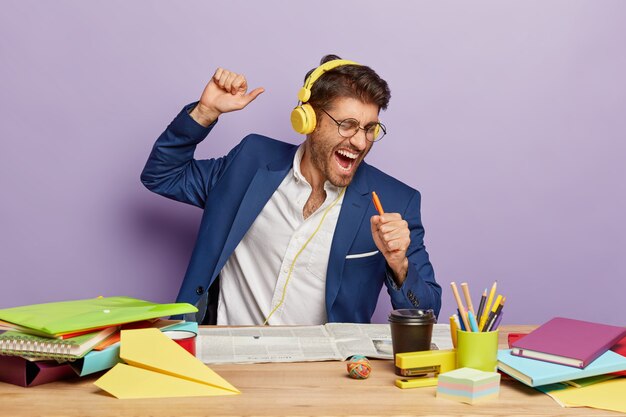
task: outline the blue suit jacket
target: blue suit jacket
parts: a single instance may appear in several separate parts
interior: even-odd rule
[[[141,176],[142,183],[149,189],[164,196],[200,207],[204,210],[196,243],[177,301],[196,304],[217,278],[225,263],[276,189],[291,169],[297,146],[254,134],[246,137],[224,157],[199,161],[193,158],[196,145],[204,139],[214,125],[205,128],[196,123],[188,114],[189,105],[181,112],[161,135],[155,144]],[[326,307],[328,322],[370,323],[382,285],[386,284],[394,308],[432,308],[438,315],[441,303],[441,289],[434,279],[434,273],[423,243],[424,230],[420,218],[420,193],[363,162],[358,169],[345,194],[332,243],[326,279]],[[380,253],[364,257],[345,257],[377,251],[371,234],[370,217],[376,213],[370,198],[372,189],[378,193],[387,212],[398,212],[410,224],[411,244],[407,252],[409,263],[408,277],[399,289],[393,283],[384,258]]]

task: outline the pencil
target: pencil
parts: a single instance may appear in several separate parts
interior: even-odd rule
[[[492,317],[490,314],[490,318],[486,326],[486,330],[484,331],[490,331],[494,330],[497,326],[498,319],[501,316],[504,303],[506,301],[506,297],[502,297],[502,299]]]
[[[490,291],[489,296],[485,305],[482,317],[480,318],[479,327],[480,328],[482,329],[488,317],[491,306],[491,304],[495,295],[497,285],[497,281],[495,281]]]
[[[501,322],[503,315],[503,311],[501,311],[497,316],[490,330],[491,331],[493,331],[497,330]]]
[[[379,214],[380,215],[384,214],[384,211],[380,201],[375,191],[372,191],[372,197],[373,203],[375,207]]]
[[[495,302],[494,303],[492,308],[488,315],[487,319],[485,321],[484,325],[480,328],[482,332],[483,331],[488,331],[488,327],[493,319],[500,304],[502,299],[502,295],[498,295]]]
[[[460,322],[458,314],[454,314],[453,316],[455,323],[457,329],[461,329],[461,322]]]
[[[468,311],[467,316],[468,314],[468,320],[470,324],[471,331],[474,332],[478,332],[480,331],[474,315],[471,311]]]
[[[461,319],[467,331],[471,331],[467,317],[467,314],[462,302],[455,282],[451,282],[451,287],[459,309],[459,314],[461,315],[460,319]]]
[[[457,342],[457,330],[458,328],[457,323],[455,319],[455,315],[453,315],[449,317],[450,329],[451,336],[453,347],[456,348]]]
[[[468,311],[472,312],[472,314],[474,314],[474,310],[469,290],[468,284],[465,282],[460,284],[463,291],[466,302],[467,303]]]
[[[456,309],[457,313],[455,316],[457,317],[457,324],[459,329],[463,331],[467,331],[469,330],[465,328],[463,321],[459,319],[461,316],[460,310],[458,308]]]
[[[476,317],[479,322],[480,322],[482,318],[482,314],[484,309],[487,295],[487,290],[486,287],[481,297],[478,310],[476,314]]]

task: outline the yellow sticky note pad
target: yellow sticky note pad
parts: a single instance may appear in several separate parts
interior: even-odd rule
[[[94,383],[97,386],[118,398],[144,398],[196,396],[235,395],[240,393],[236,388],[157,329],[153,328],[148,329],[124,330],[121,334],[120,356],[128,365],[118,364]]]

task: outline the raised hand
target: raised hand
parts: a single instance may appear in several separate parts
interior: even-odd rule
[[[242,109],[264,92],[264,88],[257,88],[249,92],[247,81],[244,75],[232,72],[222,68],[218,68],[209,82],[206,86],[197,105],[190,114],[192,118],[202,125],[207,126],[217,119],[221,114]]]
[[[411,242],[408,224],[399,213],[386,213],[379,215],[371,216],[371,228],[373,239],[377,247],[385,258],[390,268],[394,273],[394,277],[396,282],[399,286],[403,283],[408,271],[408,259],[406,256],[406,252]]]

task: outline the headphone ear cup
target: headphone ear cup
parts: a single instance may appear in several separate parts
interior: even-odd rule
[[[305,103],[293,109],[291,116],[291,123],[293,128],[297,133],[304,134],[309,134],[313,132],[316,126],[316,117],[314,109],[307,103]]]
[[[298,134],[303,134],[306,126],[306,116],[301,106],[298,106],[292,110],[290,118],[292,127]]]
[[[380,132],[380,130],[381,128],[379,124],[377,124],[374,131],[374,138],[377,138]]]

